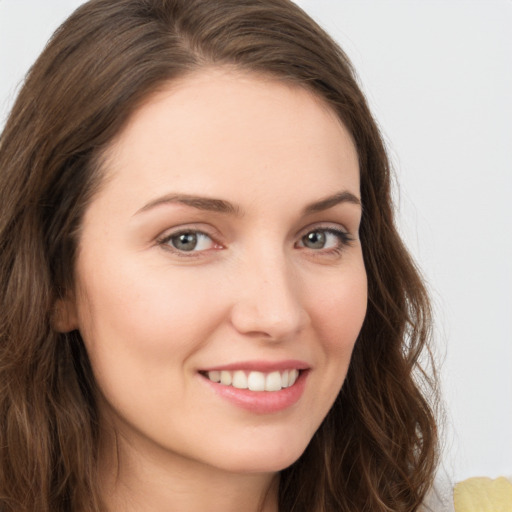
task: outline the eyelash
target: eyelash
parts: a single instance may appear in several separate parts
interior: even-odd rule
[[[311,250],[318,255],[332,255],[336,256],[341,254],[346,247],[351,245],[354,239],[349,233],[343,230],[330,227],[324,227],[320,226],[313,229],[309,230],[298,239],[301,244],[307,236],[316,233],[321,233],[329,235],[334,235],[338,240],[336,247],[325,249],[322,248],[317,250],[313,249]],[[303,244],[300,248],[307,249]]]
[[[302,250],[309,249],[304,245],[297,245],[302,243],[307,236],[316,233],[322,233],[328,235],[333,235],[338,238],[338,243],[336,247],[325,249],[321,248],[317,249],[313,249],[309,248],[315,255],[331,255],[335,256],[340,254],[348,246],[355,240],[349,233],[343,230],[330,227],[324,227],[320,226],[309,230],[299,237],[299,241],[294,245]],[[188,258],[198,257],[203,253],[209,249],[187,251],[176,248],[171,245],[171,241],[183,235],[194,235],[199,238],[208,237],[213,245],[212,249],[221,249],[224,247],[215,241],[214,237],[203,231],[191,228],[182,230],[168,234],[157,240],[157,244],[181,257]]]
[[[171,241],[183,235],[195,235],[198,239],[206,237],[209,238],[216,249],[222,248],[222,245],[217,243],[214,238],[214,237],[205,232],[198,229],[194,229],[184,229],[168,234],[157,240],[157,243],[165,249],[181,257],[190,258],[198,256],[209,249],[187,251],[178,249],[171,244]]]

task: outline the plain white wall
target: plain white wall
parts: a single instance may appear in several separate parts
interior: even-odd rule
[[[512,82],[512,2],[508,0],[430,0],[297,0],[342,46],[355,65],[371,105],[386,138],[398,180],[399,223],[404,237],[428,280],[436,308],[436,331],[439,355],[443,358],[442,377],[448,412],[447,446],[443,462],[450,478],[457,480],[476,475],[512,475]],[[0,128],[4,122],[21,80],[55,28],[82,0],[0,0]]]

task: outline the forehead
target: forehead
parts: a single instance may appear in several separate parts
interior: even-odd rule
[[[320,97],[303,88],[268,77],[219,68],[198,71],[181,79],[167,84],[152,95],[135,111],[124,128],[107,150],[104,167],[112,185],[116,182],[132,183],[139,193],[154,194],[170,187],[178,192],[220,195],[234,183],[247,184],[249,180],[256,196],[260,185],[268,185],[271,177],[275,188],[297,189],[298,196],[306,181],[310,192],[325,195],[326,188],[350,186],[356,194],[359,189],[359,175],[357,155],[351,136],[334,111]]]

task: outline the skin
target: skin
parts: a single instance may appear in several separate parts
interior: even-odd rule
[[[357,154],[351,136],[333,112],[309,91],[271,79],[225,69],[203,69],[161,89],[140,107],[107,151],[104,167],[106,180],[86,211],[79,247],[74,295],[61,307],[60,330],[80,329],[100,392],[98,398],[103,430],[101,453],[102,485],[109,510],[167,512],[264,510],[277,511],[278,472],[299,458],[341,389],[366,310],[367,284],[358,232],[362,206],[347,199],[347,192],[359,199],[359,172]],[[291,359],[307,362],[309,370],[303,394],[295,404],[279,412],[263,414],[242,409],[212,391],[210,383],[199,373],[201,369],[243,361],[278,361]],[[233,205],[229,211],[205,211],[202,205],[162,199],[176,194],[220,199]],[[204,233],[194,251],[179,251],[170,236],[184,230]],[[336,204],[320,205],[306,212],[305,207],[338,193],[344,193]],[[304,236],[325,236],[325,245],[313,245]],[[342,230],[345,237],[324,230]]]

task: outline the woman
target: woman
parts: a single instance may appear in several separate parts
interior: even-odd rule
[[[430,338],[429,304],[422,282],[395,230],[390,196],[389,167],[382,141],[345,55],[312,20],[288,0],[94,0],[81,7],[59,29],[31,71],[8,120],[0,142],[1,348],[0,507],[2,511],[231,510],[295,511],[418,510],[431,483],[437,455],[432,382],[417,364]]]

